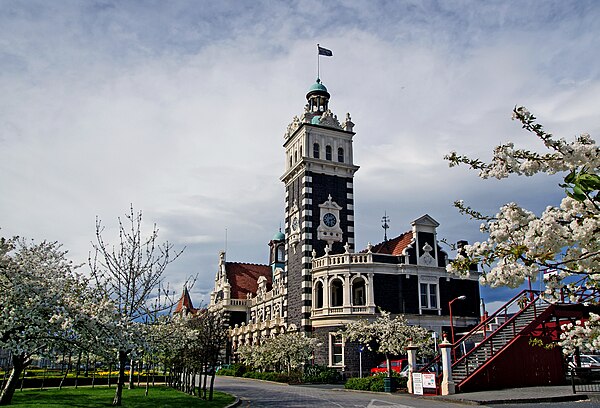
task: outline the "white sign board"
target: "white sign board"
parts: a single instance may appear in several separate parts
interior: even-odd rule
[[[433,373],[423,373],[422,376],[422,387],[425,388],[436,388],[435,379],[435,374]]]
[[[412,373],[412,382],[413,394],[422,395],[423,395],[423,377],[422,373]]]

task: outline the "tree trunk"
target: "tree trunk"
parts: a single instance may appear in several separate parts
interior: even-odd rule
[[[89,353],[86,353],[86,358],[85,369],[84,376],[87,378],[89,375]]]
[[[146,372],[145,370],[146,377],[145,394],[146,397],[148,395],[149,387],[149,373],[150,363],[148,360],[146,363]]]
[[[70,350],[69,354],[69,358],[66,369],[59,385],[59,390],[61,390],[65,380],[71,368],[71,360],[72,354]]]
[[[139,388],[141,379],[141,375],[143,368],[143,366],[142,359],[139,359],[137,364],[138,366],[138,372],[137,385]]]
[[[135,388],[134,379],[134,361],[132,357],[130,361],[129,380],[128,387],[129,389],[133,389]]]
[[[7,381],[5,382],[4,387],[0,395],[0,405],[9,405],[11,401],[17,386],[18,380],[21,374],[26,366],[26,360],[24,354],[14,355],[13,354],[12,359],[13,366]]]
[[[125,366],[128,360],[127,352],[123,350],[119,350],[119,373],[118,377],[116,390],[112,405],[115,406],[121,406],[122,400],[122,392],[124,387],[125,381]]]
[[[109,388],[111,387],[111,383],[112,367],[112,362],[109,362],[108,379],[107,383]]]
[[[211,377],[210,386],[209,396],[208,400],[211,401],[213,400],[213,395],[214,383],[216,371],[214,370],[213,369]]]
[[[76,364],[75,386],[75,390],[76,389],[78,388],[78,380],[80,372],[80,368],[82,353],[81,349],[78,354],[78,356]]]
[[[92,381],[91,385],[93,389],[95,386],[96,368],[96,358],[94,357],[93,363],[94,369],[92,373]]]

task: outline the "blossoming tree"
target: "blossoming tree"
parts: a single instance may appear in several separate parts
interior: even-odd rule
[[[344,330],[339,331],[345,341],[353,341],[365,346],[372,352],[380,353],[385,355],[388,373],[389,378],[392,374],[390,359],[391,355],[400,355],[406,353],[406,347],[411,343],[419,348],[421,352],[430,350],[432,341],[431,337],[426,329],[416,325],[410,325],[403,315],[398,315],[392,318],[390,313],[380,309],[380,314],[373,322],[366,319],[361,319],[353,321],[347,324]]]
[[[125,377],[125,366],[131,356],[132,351],[143,347],[142,330],[140,326],[157,317],[160,311],[167,311],[174,302],[167,287],[163,286],[163,274],[167,266],[179,257],[183,251],[174,251],[173,245],[167,242],[158,244],[158,229],[155,225],[148,237],[142,237],[142,212],[136,212],[132,206],[124,221],[119,217],[119,244],[114,246],[106,242],[103,237],[104,227],[98,218],[96,222],[96,241],[93,245],[93,255],[90,255],[89,263],[91,274],[97,288],[103,291],[106,297],[111,298],[115,305],[118,320],[112,333],[112,342],[117,350],[120,370],[113,405],[120,406]],[[130,388],[133,383],[130,377]]]
[[[241,345],[236,352],[245,364],[261,369],[265,369],[272,367],[284,369],[289,373],[308,361],[312,356],[314,351],[318,344],[318,340],[314,338],[309,338],[304,333],[290,332],[266,339],[259,345]]]
[[[109,300],[100,296],[89,288],[86,279],[74,272],[75,267],[66,257],[66,252],[61,249],[61,245],[55,242],[42,242],[38,244],[19,238],[8,239],[0,238],[0,348],[10,351],[12,355],[12,369],[0,395],[0,405],[10,404],[20,374],[31,362],[31,356],[63,347],[91,350],[99,336],[101,326],[111,319],[113,307]]]
[[[513,111],[513,119],[521,122],[523,128],[537,137],[548,151],[544,153],[515,148],[514,143],[506,143],[495,148],[491,162],[487,163],[451,152],[446,158],[452,166],[464,164],[478,171],[481,178],[507,178],[510,174],[528,176],[540,173],[552,174],[565,173],[564,182],[559,185],[567,191],[559,205],[549,205],[539,216],[513,203],[505,204],[495,216],[486,216],[467,206],[461,201],[455,203],[461,212],[482,221],[481,230],[489,237],[484,241],[465,246],[463,253],[447,266],[448,271],[460,274],[468,274],[470,264],[477,261],[483,268],[481,283],[494,287],[504,285],[516,288],[528,278],[535,281],[540,271],[547,272],[545,297],[552,301],[557,301],[566,297],[577,302],[600,288],[600,199],[598,193],[600,186],[600,150],[589,134],[583,134],[569,142],[547,133],[530,112],[523,107],[516,107]],[[563,344],[566,350],[580,339],[581,345],[590,350],[599,350],[600,325],[598,316],[592,315],[588,323],[578,328],[571,325],[563,336]],[[588,300],[599,301],[597,297]]]

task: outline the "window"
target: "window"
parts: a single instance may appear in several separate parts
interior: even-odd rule
[[[330,284],[330,291],[331,295],[330,306],[333,307],[339,307],[343,306],[343,285],[342,281],[338,279],[334,279]]]
[[[342,147],[338,148],[338,162],[343,163],[344,161],[344,151]]]
[[[319,158],[320,156],[320,147],[318,143],[314,143],[313,146],[313,157],[315,158]]]
[[[284,245],[280,245],[277,249],[277,261],[280,262],[284,262],[285,260],[285,249]]]
[[[421,308],[432,309],[438,309],[437,298],[437,284],[431,283],[421,283],[420,288]]]
[[[366,304],[365,293],[365,282],[363,278],[358,278],[353,281],[352,286],[352,302],[353,306],[363,306]]]
[[[294,153],[294,162],[297,162],[298,158],[298,155],[296,150]]]
[[[341,335],[337,335],[334,333],[330,333],[330,354],[329,358],[330,362],[330,366],[344,366],[344,346]]]
[[[319,280],[315,285],[315,300],[314,307],[317,308],[323,308],[323,283]]]
[[[332,160],[332,149],[330,145],[327,145],[326,148],[326,160]]]

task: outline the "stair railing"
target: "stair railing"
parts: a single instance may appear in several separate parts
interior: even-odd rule
[[[536,304],[539,299],[539,291],[526,289],[520,292],[492,314],[478,324],[466,334],[457,340],[452,346],[451,356],[455,356],[456,350],[460,348],[461,344],[478,333],[484,332],[484,341],[490,338],[497,332],[505,327],[512,322],[514,325],[514,319],[524,311],[530,307],[534,307],[534,314],[537,318],[537,313]],[[508,310],[523,299],[527,299],[527,305],[514,315],[510,319]],[[431,362],[419,370],[419,372],[427,372],[430,367],[441,364],[441,354],[438,354]],[[497,321],[497,318],[504,316],[504,323],[487,335],[487,328],[492,323]],[[467,356],[474,350],[478,348],[476,346],[467,353],[462,356],[459,360],[455,361],[452,365],[453,366]]]
[[[496,354],[504,348],[504,346],[510,342],[510,340],[502,344],[496,343],[498,347],[494,347],[494,339],[496,335],[505,331],[506,328],[511,329],[513,338],[532,322],[542,314],[538,312],[537,304],[541,299],[538,294],[535,298],[531,298],[527,302],[520,305],[520,310],[508,319],[508,308],[514,305],[515,297],[498,311],[503,311],[506,321],[495,330],[487,336],[475,347],[470,350],[453,363],[452,367],[458,366],[464,363],[466,378],[471,374],[469,360],[473,356],[477,359],[476,353],[481,350],[485,350],[484,347],[489,347],[490,357]],[[533,319],[517,331],[517,323],[520,317],[529,310],[533,310],[534,314]],[[453,345],[453,349],[460,346],[460,343],[464,341],[464,337]],[[533,293],[534,291],[525,290],[520,293],[526,295],[524,292],[528,292]],[[483,364],[477,364],[476,370]],[[548,309],[545,307],[542,312]]]

